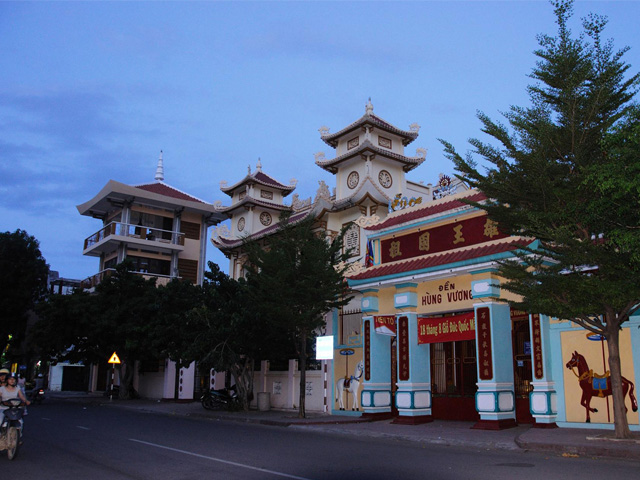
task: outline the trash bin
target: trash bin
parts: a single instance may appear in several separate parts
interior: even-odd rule
[[[261,411],[269,411],[270,409],[270,392],[258,392],[257,395],[257,402],[258,410]]]

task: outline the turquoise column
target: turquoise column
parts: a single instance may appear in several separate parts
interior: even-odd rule
[[[472,427],[479,429],[497,430],[516,426],[515,415],[515,400],[513,362],[513,354],[511,334],[511,321],[510,308],[508,304],[495,302],[487,302],[474,305],[476,320],[476,343],[478,367],[478,390],[476,394],[476,407],[481,419]]]
[[[555,384],[553,380],[550,329],[550,318],[545,315],[530,315],[530,334],[532,354],[532,380],[531,384],[533,388],[529,395],[530,403],[530,411],[536,422],[534,426],[540,428],[555,428],[557,415],[557,394]]]
[[[373,314],[378,313],[378,298],[376,289],[362,290],[363,296],[362,301],[363,321],[362,331],[363,335],[363,358],[365,366],[363,388],[361,394],[360,403],[364,411],[363,416],[389,416],[391,412],[391,344],[389,336],[376,334]]]
[[[430,345],[418,345],[418,327],[417,306],[418,302],[417,289],[418,283],[406,283],[396,285],[396,292],[394,296],[394,306],[396,310],[396,318],[397,378],[397,390],[395,394],[395,399],[398,416],[393,423],[408,424],[420,424],[432,421],[432,401],[430,375]]]

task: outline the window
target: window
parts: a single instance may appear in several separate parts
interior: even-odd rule
[[[356,223],[352,223],[348,228],[345,234],[344,241],[344,246],[345,252],[351,250],[351,256],[356,256],[360,255],[360,228]]]

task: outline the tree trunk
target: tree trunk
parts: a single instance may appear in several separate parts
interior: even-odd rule
[[[610,378],[612,391],[615,433],[615,437],[619,439],[632,438],[631,432],[629,428],[622,387],[622,380],[619,343],[620,322],[615,313],[606,314],[607,336],[607,343],[609,358],[608,360],[610,372]]]
[[[241,359],[234,363],[230,370],[236,382],[236,389],[240,402],[241,407],[244,411],[248,411],[253,391],[253,367],[254,363],[253,359],[245,358],[246,359]]]
[[[120,380],[119,399],[133,399],[137,398],[137,393],[133,387],[134,369],[135,361],[127,360],[122,365],[120,372]]]
[[[298,418],[306,418],[305,402],[306,400],[306,366],[307,354],[306,350],[307,344],[307,337],[306,332],[302,331],[300,336],[299,355],[300,382],[299,395],[299,411]]]

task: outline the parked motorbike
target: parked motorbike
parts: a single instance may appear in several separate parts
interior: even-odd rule
[[[208,410],[224,410],[222,409],[233,410],[239,408],[240,404],[240,401],[234,386],[228,389],[225,388],[221,389],[212,389],[205,392],[200,399],[203,407]]]
[[[12,460],[17,456],[22,436],[22,419],[24,411],[24,404],[21,400],[16,398],[7,400],[2,402],[3,406],[8,407],[4,412],[4,419],[0,428],[0,451],[6,450],[8,459]]]
[[[40,404],[44,401],[45,397],[45,390],[42,388],[35,388],[31,391],[29,399],[31,403],[36,404]]]

